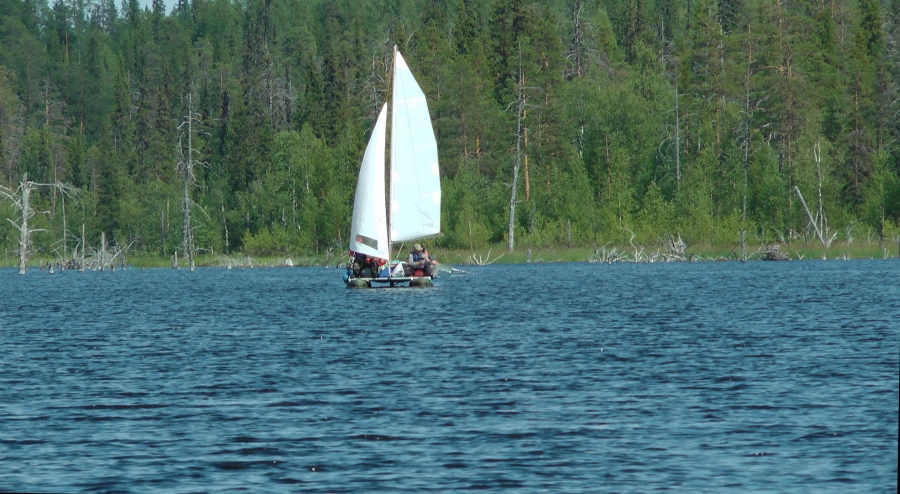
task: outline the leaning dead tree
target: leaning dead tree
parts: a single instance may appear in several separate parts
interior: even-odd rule
[[[836,239],[837,233],[829,232],[828,222],[823,209],[823,200],[822,193],[824,173],[822,169],[821,156],[821,145],[818,140],[812,150],[815,163],[815,174],[817,181],[818,202],[815,218],[811,213],[799,188],[794,185],[794,189],[799,198],[811,225],[820,241],[825,248],[829,248],[831,243]]]
[[[813,217],[798,186],[793,186],[798,196],[810,222],[817,236],[824,247],[828,248],[837,235],[836,233],[829,236],[827,221],[821,212],[817,214],[822,224],[820,228],[819,222]]]
[[[194,259],[195,249],[193,241],[193,229],[191,225],[191,206],[194,204],[190,196],[191,186],[195,184],[194,165],[204,163],[193,159],[194,154],[200,155],[200,152],[192,147],[193,127],[194,122],[203,125],[198,113],[193,112],[192,103],[192,95],[188,93],[188,112],[178,129],[184,133],[186,129],[187,150],[183,149],[182,137],[179,138],[179,144],[178,148],[181,158],[178,164],[178,170],[183,184],[183,235],[182,252],[188,263],[190,271],[194,271],[195,267]]]
[[[29,182],[26,171],[16,190],[0,185],[0,196],[12,202],[15,209],[20,215],[17,221],[7,217],[7,220],[19,231],[18,254],[18,271],[20,275],[26,274],[28,256],[31,246],[30,234],[46,230],[32,227],[29,222],[37,213],[49,214],[49,211],[34,211],[31,205],[32,192],[41,188],[48,188],[56,190],[65,195],[71,195],[75,194],[75,189],[68,185],[61,182],[47,183]]]

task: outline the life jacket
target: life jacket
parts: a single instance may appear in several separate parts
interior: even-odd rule
[[[414,251],[412,252],[413,262],[417,262],[421,261],[426,258],[427,254],[427,250],[423,250],[421,253]]]

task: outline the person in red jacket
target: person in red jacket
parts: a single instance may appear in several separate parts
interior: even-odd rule
[[[386,262],[382,259],[376,258],[360,253],[355,253],[350,250],[352,268],[354,277],[370,278],[377,277],[381,267]]]

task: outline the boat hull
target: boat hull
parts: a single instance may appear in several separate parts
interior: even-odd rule
[[[420,277],[393,277],[363,278],[349,278],[346,282],[347,288],[427,288],[433,286],[433,277],[426,276]]]

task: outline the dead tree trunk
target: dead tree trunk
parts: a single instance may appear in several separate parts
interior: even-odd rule
[[[16,191],[0,185],[0,198],[5,198],[12,202],[13,206],[21,215],[18,223],[9,218],[6,219],[19,231],[18,273],[23,276],[27,270],[27,262],[30,245],[30,235],[35,232],[44,231],[43,229],[34,229],[29,226],[29,220],[37,214],[31,207],[31,194],[34,189],[42,187],[50,187],[64,194],[73,194],[73,189],[67,185],[59,182],[45,184],[28,181],[26,172]]]
[[[190,271],[194,271],[195,267],[194,258],[193,230],[191,224],[191,211],[192,202],[190,196],[190,188],[195,180],[193,155],[200,152],[192,148],[193,122],[202,123],[193,111],[192,104],[192,94],[188,93],[188,114],[178,129],[187,128],[187,152],[182,154],[182,159],[178,166],[181,174],[183,189],[183,236],[182,253],[187,260]]]
[[[29,229],[28,222],[33,213],[30,207],[30,197],[31,187],[25,186],[22,190],[21,215],[21,222],[19,226],[20,235],[19,240],[19,250],[18,273],[24,275],[27,269],[27,262],[28,248],[30,241],[29,237],[31,232]],[[27,183],[27,171],[23,179],[23,183]]]
[[[812,216],[798,187],[794,185],[794,188],[800,200],[804,210],[813,226],[816,233],[821,242],[824,247],[828,248],[830,244],[830,240],[826,241],[821,232],[817,223]]]
[[[745,244],[746,233],[744,229],[740,229],[740,247],[741,255],[740,259],[741,263],[746,263],[746,242]]]
[[[813,149],[814,158],[816,165],[815,173],[818,184],[818,206],[816,218],[817,223],[819,223],[819,231],[828,236],[828,228],[827,219],[824,213],[824,204],[822,191],[823,183],[823,174],[821,164],[821,150],[820,141],[817,141]]]
[[[63,264],[67,263],[67,224],[66,219],[65,196],[61,194],[62,210],[63,236]]]
[[[522,159],[523,124],[524,114],[527,106],[525,94],[524,77],[522,62],[521,45],[519,48],[519,79],[517,85],[518,98],[516,104],[517,118],[516,141],[516,149],[510,195],[508,223],[508,240],[507,247],[509,252],[514,251],[515,216],[517,187],[518,181],[518,175]]]
[[[83,222],[82,226],[81,247],[82,250],[80,263],[79,268],[79,272],[85,272],[85,247],[86,243],[85,234],[85,226]]]
[[[101,232],[101,249],[100,254],[99,267],[100,271],[104,271],[108,261],[107,244],[106,239],[105,232]]]
[[[681,171],[681,152],[680,148],[682,136],[680,130],[680,114],[679,101],[680,97],[679,90],[679,86],[678,59],[671,54],[674,50],[674,37],[672,41],[666,41],[664,27],[664,23],[661,28],[661,35],[663,42],[662,55],[663,71],[666,75],[669,64],[672,64],[674,76],[672,77],[674,88],[674,113],[675,167],[676,195],[680,193]],[[607,150],[607,164],[609,159]],[[608,136],[607,138],[607,149],[608,147]]]
[[[187,259],[190,270],[193,271],[194,269],[193,248],[192,235],[190,223],[190,206],[189,183],[186,179],[184,182],[183,213],[183,236],[184,240],[183,245],[183,251]]]

